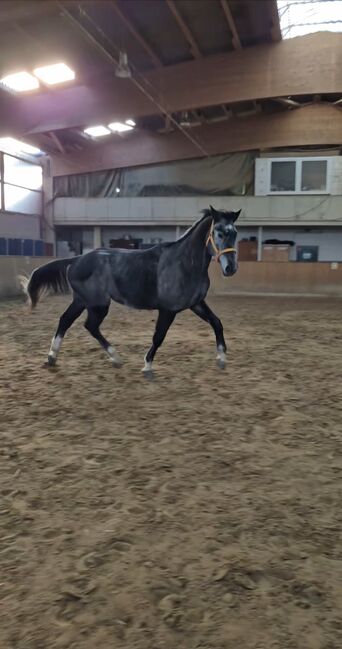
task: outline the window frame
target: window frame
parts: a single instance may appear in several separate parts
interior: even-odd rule
[[[273,196],[280,195],[327,195],[331,194],[331,157],[321,156],[306,156],[304,157],[280,157],[268,158],[267,183],[267,195]],[[327,163],[326,170],[326,190],[301,190],[302,172],[302,166],[303,162],[316,162],[323,161]],[[286,191],[272,190],[271,188],[272,162],[296,162],[295,173],[295,189]]]

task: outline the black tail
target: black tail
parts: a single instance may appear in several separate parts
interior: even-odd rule
[[[43,292],[50,289],[56,293],[69,293],[68,272],[69,267],[79,258],[77,257],[67,259],[55,260],[37,268],[33,272],[29,278],[21,276],[19,279],[24,292],[27,296],[28,302],[32,309],[36,306]]]

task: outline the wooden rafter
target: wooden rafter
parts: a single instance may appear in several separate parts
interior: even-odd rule
[[[124,24],[134,37],[148,54],[156,67],[161,67],[162,63],[160,59],[149,44],[141,34],[136,28],[127,16],[123,12],[118,4],[117,0],[112,0],[111,3],[112,6],[117,13]]]
[[[63,145],[58,137],[55,132],[51,131],[50,130],[49,135],[58,149],[62,154],[65,154],[65,149]]]
[[[187,41],[190,45],[192,54],[193,54],[194,58],[201,58],[201,53],[197,44],[189,28],[186,24],[175,4],[174,0],[166,0],[170,10],[174,16],[181,30]]]
[[[228,25],[233,37],[232,41],[234,49],[241,49],[242,47],[241,41],[239,36],[233,16],[227,0],[220,0],[222,8],[226,18]]]
[[[277,4],[276,0],[272,0],[271,7],[271,18],[272,22],[271,33],[272,40],[276,42],[281,40],[282,38],[279,15]]]

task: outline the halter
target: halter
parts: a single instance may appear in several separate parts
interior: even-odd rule
[[[225,253],[229,253],[234,252],[236,253],[236,249],[232,247],[223,249],[224,250],[219,250],[216,245],[213,236],[214,226],[214,222],[212,222],[211,225],[210,229],[206,242],[206,247],[210,243],[215,253],[214,259],[218,262],[219,262],[220,256]]]

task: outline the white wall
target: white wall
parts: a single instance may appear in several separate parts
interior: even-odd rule
[[[41,238],[40,233],[40,220],[39,216],[18,214],[5,212],[0,212],[0,237],[9,238],[32,239],[37,240]]]
[[[291,196],[275,196],[203,197],[197,198],[182,197],[146,198],[57,198],[54,203],[54,220],[56,225],[125,225],[129,223],[133,225],[181,225],[188,226],[200,216],[201,210],[212,204],[215,208],[232,210],[243,209],[239,221],[240,225],[290,225],[331,223],[342,222],[342,196],[302,196],[295,195]]]

